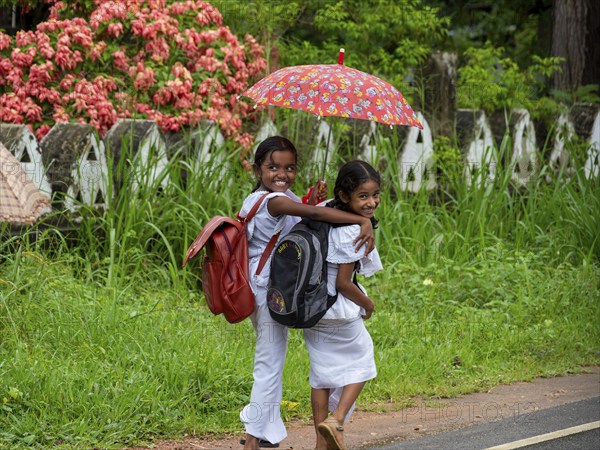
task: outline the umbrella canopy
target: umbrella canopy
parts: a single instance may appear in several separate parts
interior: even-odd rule
[[[269,105],[301,110],[321,116],[335,116],[375,121],[388,125],[405,125],[423,128],[404,96],[392,85],[377,77],[343,65],[344,50],[341,49],[337,64],[305,65],[286,67],[270,74],[248,89],[243,95],[254,100],[258,106]]]
[[[50,198],[41,191],[22,168],[18,160],[0,142],[0,222],[9,222],[31,224],[37,220],[42,214],[49,211]]]

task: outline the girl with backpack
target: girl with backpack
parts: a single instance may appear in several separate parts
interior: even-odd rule
[[[374,246],[373,226],[370,218],[339,209],[319,207],[302,203],[289,189],[294,183],[297,167],[297,151],[289,140],[280,136],[272,136],[260,143],[255,152],[253,167],[258,182],[253,192],[244,200],[240,215],[245,217],[256,202],[263,198],[265,191],[269,193],[260,205],[253,219],[246,224],[250,275],[256,302],[255,310],[250,317],[256,333],[256,344],[253,375],[254,381],[249,404],[239,413],[246,430],[243,450],[256,450],[260,447],[276,447],[287,435],[280,413],[280,405],[282,398],[282,376],[287,346],[288,328],[272,320],[266,302],[266,297],[270,268],[270,256],[259,275],[256,274],[261,257],[274,234],[285,235],[301,216],[324,222],[357,224],[354,242],[355,251],[365,246],[372,250]]]
[[[356,401],[366,382],[376,376],[373,342],[363,322],[371,317],[376,304],[367,296],[365,289],[356,281],[356,273],[369,276],[383,268],[376,248],[368,254],[363,247],[357,254],[354,243],[361,230],[355,225],[330,228],[327,258],[328,268],[328,294],[337,296],[337,300],[314,327],[305,329],[304,336],[310,359],[310,370],[311,400],[317,439],[316,450],[345,450],[342,425],[350,419]],[[336,210],[347,211],[371,221],[375,227],[377,223],[374,213],[380,201],[380,177],[373,167],[363,161],[355,160],[347,163],[340,168],[334,189],[335,199],[326,205]]]

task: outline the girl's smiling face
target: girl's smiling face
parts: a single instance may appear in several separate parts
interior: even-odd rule
[[[260,166],[254,168],[255,175],[260,179],[261,184],[259,189],[274,192],[285,192],[292,186],[295,180],[297,168],[296,163],[296,155],[291,150],[281,150],[279,151],[274,151],[263,160]]]
[[[363,183],[352,192],[349,198],[344,193],[340,192],[340,198],[349,208],[354,213],[367,218],[372,218],[376,209],[380,202],[380,185],[376,181],[368,180]]]

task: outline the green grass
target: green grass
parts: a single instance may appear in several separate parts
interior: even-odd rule
[[[162,282],[133,283],[119,289],[91,286],[69,272],[69,261],[53,261],[26,252],[20,256],[18,286],[5,279],[8,270],[17,270],[13,262],[5,262],[2,281],[0,375],[0,447],[12,448],[34,444],[45,446],[117,448],[161,437],[239,431],[239,408],[247,401],[251,386],[253,331],[248,321],[233,326],[210,314],[197,292],[163,287]],[[596,320],[600,313],[600,271],[597,266],[574,267],[567,264],[553,269],[532,253],[507,258],[499,252],[500,260],[487,257],[468,265],[445,264],[422,267],[404,263],[392,264],[385,274],[365,283],[378,306],[376,313],[367,324],[376,346],[378,378],[367,386],[359,402],[363,409],[382,402],[406,402],[416,396],[445,397],[485,389],[500,383],[579,371],[581,366],[599,363],[600,335]],[[300,332],[292,330],[285,374],[284,401],[300,403],[295,409],[284,408],[285,417],[309,417],[308,361]]]
[[[41,224],[28,235],[9,238],[4,224],[0,263],[0,448],[121,448],[162,438],[240,432],[239,410],[247,402],[251,388],[254,335],[249,320],[233,326],[209,313],[199,288],[196,264],[180,270],[185,249],[211,215],[233,213],[254,184],[251,176],[236,166],[237,151],[227,146],[224,151],[226,166],[208,165],[194,169],[181,155],[174,157],[165,174],[173,181],[166,190],[154,185],[134,191],[128,176],[105,214],[85,210],[75,237]],[[407,194],[399,189],[393,152],[384,144],[382,150],[387,159],[377,241],[386,270],[363,282],[376,303],[376,312],[367,325],[375,343],[378,377],[367,385],[359,401],[362,409],[378,409],[383,401],[406,406],[416,397],[437,398],[484,390],[499,383],[579,372],[587,365],[600,365],[600,241],[600,194],[597,181],[577,175],[550,183],[538,180],[522,193],[511,188],[508,172],[501,173],[491,185],[468,188],[460,182],[451,183],[433,197],[428,193]],[[292,330],[284,377],[284,418],[310,418],[307,353],[299,330]],[[213,174],[224,168],[227,182],[216,183]],[[311,181],[301,175],[296,192],[302,192]],[[112,170],[122,173],[118,163]]]

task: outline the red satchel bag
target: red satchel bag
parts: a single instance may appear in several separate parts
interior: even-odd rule
[[[245,226],[254,216],[268,193],[266,193],[255,204],[246,217],[242,218],[237,214],[235,219],[229,217],[215,216],[206,224],[188,249],[183,264],[182,268],[206,246],[206,251],[201,263],[202,277],[202,289],[211,312],[216,315],[223,314],[229,323],[238,323],[254,312],[255,304],[255,299],[250,285],[248,247],[248,243]],[[262,256],[257,271],[257,275],[261,272],[280,234],[276,233],[269,242]]]

